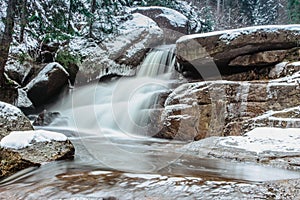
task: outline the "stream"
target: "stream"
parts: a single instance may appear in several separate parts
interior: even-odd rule
[[[124,78],[106,83],[94,84],[75,89],[50,109],[59,112],[63,115],[49,127],[36,127],[36,129],[45,129],[65,133],[76,147],[75,159],[71,161],[61,161],[43,164],[42,167],[26,169],[0,182],[0,199],[217,199],[264,199],[274,197],[276,192],[271,192],[265,182],[300,178],[300,174],[298,172],[263,166],[250,163],[243,163],[213,159],[201,159],[180,150],[187,142],[164,140],[150,137],[149,130],[153,128],[149,123],[151,119],[151,111],[158,108],[157,102],[160,93],[169,91],[174,83],[172,79],[172,70],[174,63],[174,50],[167,51],[163,48],[154,51],[149,54],[143,64],[136,78]]]

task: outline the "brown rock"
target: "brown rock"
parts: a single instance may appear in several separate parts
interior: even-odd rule
[[[284,50],[294,48],[298,46],[298,43],[300,31],[300,25],[287,25],[285,26],[275,26],[255,27],[251,27],[240,29],[222,31],[210,33],[185,36],[181,37],[177,42],[177,61],[182,65],[182,71],[193,71],[192,68],[217,66],[220,73],[223,74],[230,74],[240,72],[244,70],[234,67],[230,67],[229,64],[232,60],[237,59],[235,62],[241,62],[241,58],[239,59],[236,57],[247,55],[248,65],[256,60],[248,55],[256,54],[259,58],[255,58],[259,63],[251,64],[252,67],[261,66],[262,62],[266,64],[271,61],[277,61],[269,58],[262,59],[263,52],[277,50]],[[282,58],[284,53],[280,53],[283,54],[277,58],[278,63]],[[273,54],[269,52],[268,54]]]

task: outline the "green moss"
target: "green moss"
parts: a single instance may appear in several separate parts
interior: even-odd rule
[[[55,61],[61,64],[62,66],[68,70],[68,66],[75,64],[78,65],[80,63],[81,59],[81,57],[80,56],[71,54],[70,52],[65,50],[62,50],[58,52],[56,56]]]

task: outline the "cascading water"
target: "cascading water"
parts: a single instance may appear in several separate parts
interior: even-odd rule
[[[175,61],[175,45],[166,45],[153,49],[147,56],[139,68],[136,77],[122,78],[117,81],[113,81],[108,83],[101,83],[82,87],[73,91],[72,95],[65,97],[63,105],[55,106],[52,110],[59,110],[63,116],[68,116],[68,126],[77,130],[97,133],[102,132],[108,132],[132,134],[146,136],[150,127],[149,122],[151,115],[151,110],[156,107],[157,100],[160,93],[169,89],[169,84]]]

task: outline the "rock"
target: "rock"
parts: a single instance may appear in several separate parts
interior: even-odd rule
[[[9,59],[5,67],[5,72],[8,76],[11,79],[17,82],[18,84],[23,85],[25,81],[33,72],[33,68],[32,64],[26,61],[23,62],[25,63],[20,63],[20,61]]]
[[[190,35],[181,37],[177,42],[177,60],[180,64],[182,68],[181,71],[190,71],[194,73],[201,72],[201,68],[210,68],[213,66],[217,66],[220,74],[231,74],[249,70],[242,67],[245,66],[251,66],[251,68],[260,67],[263,65],[272,65],[281,62],[286,57],[291,57],[291,52],[287,51],[287,49],[297,48],[300,34],[300,25],[286,25],[284,26],[274,26],[252,27],[201,34]],[[276,57],[271,56],[276,54]],[[287,55],[286,52],[290,52]]]
[[[39,114],[37,118],[34,120],[33,125],[36,126],[47,126],[51,124],[54,120],[61,117],[61,114],[58,112],[51,112],[43,111],[43,112]]]
[[[102,77],[111,74],[115,74],[119,76],[134,76],[136,68],[144,58],[147,52],[152,48],[162,43],[163,37],[163,32],[154,21],[149,18],[138,13],[134,13],[132,19],[125,22],[119,26],[118,34],[114,34],[99,44],[91,39],[76,38],[70,41],[69,46],[70,52],[73,52],[81,57],[82,61],[79,65],[79,70],[76,79],[76,84],[85,84],[92,81],[98,81]]]
[[[18,97],[16,102],[15,105],[16,106],[19,108],[24,109],[33,109],[34,107],[31,101],[27,96],[27,94],[23,89],[19,88],[18,91]]]
[[[185,140],[202,139],[208,137],[217,136],[240,135],[256,127],[267,125],[268,127],[272,121],[261,123],[262,119],[260,116],[271,110],[276,111],[280,111],[300,105],[299,96],[300,71],[291,76],[270,81],[248,82],[218,81],[211,81],[191,83],[184,84],[175,89],[167,98],[164,106],[165,108],[161,116],[163,127],[156,137],[172,139]],[[300,125],[296,122],[293,127]],[[268,120],[272,117],[269,115]],[[258,119],[257,123],[253,122]]]
[[[18,97],[18,90],[17,88],[13,86],[8,86],[10,87],[1,88],[0,91],[1,89],[0,96],[0,101],[5,102],[11,104],[15,104],[16,101]]]
[[[272,51],[267,51],[256,53],[249,55],[245,55],[239,56],[230,61],[229,66],[241,66],[245,67],[254,66],[266,66],[275,64],[281,62],[285,57],[287,53],[287,50],[274,50]]]
[[[12,132],[1,140],[0,156],[1,162],[0,169],[1,171],[0,178],[5,177],[11,175],[16,172],[29,167],[41,165],[43,163],[58,160],[69,159],[73,159],[75,150],[71,142],[63,134],[47,131],[37,130],[39,131],[34,131]]]
[[[163,29],[164,33],[164,41],[169,43],[173,43],[180,37],[184,35],[188,34],[188,19],[182,14],[172,9],[164,7],[152,6],[150,7],[139,7],[134,9],[132,13],[139,13],[148,17],[155,21],[158,25],[159,27]]]
[[[21,110],[12,105],[2,102],[0,102],[0,140],[4,137],[8,135],[10,131],[20,131],[33,130],[33,128],[30,122],[26,116],[21,112]]]
[[[57,95],[62,91],[62,89],[68,86],[68,79],[69,75],[68,72],[58,63],[54,62],[45,66],[38,74],[35,78],[28,83],[24,89],[27,93],[29,99],[33,102],[34,106],[39,106],[45,103]]]
[[[181,148],[180,152],[196,155],[200,158],[213,158],[244,162],[251,162],[258,163],[270,166],[293,170],[300,170],[300,158],[299,160],[300,152],[298,147],[299,133],[298,129],[290,129],[263,127],[261,128],[257,128],[245,134],[245,136],[216,137],[212,137],[188,144]]]
[[[135,66],[139,65],[144,58],[145,54],[152,48],[162,43],[163,32],[152,19],[138,13],[134,13],[132,19],[125,22],[119,28],[119,34],[115,37],[103,43],[104,47],[109,53],[109,59],[116,61],[116,63],[128,65]]]

